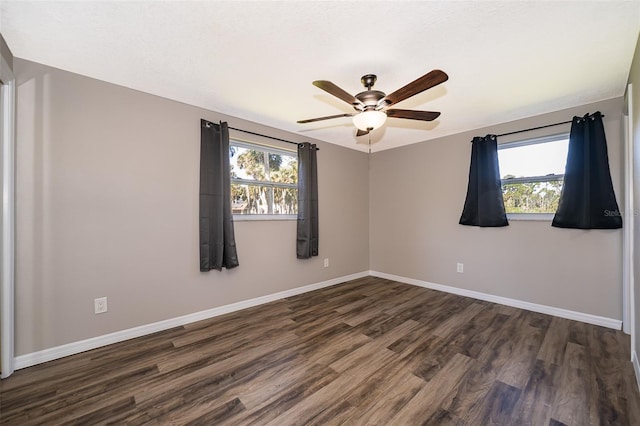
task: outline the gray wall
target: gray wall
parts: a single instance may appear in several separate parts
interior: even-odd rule
[[[200,118],[229,121],[232,126],[302,142],[302,137],[16,58],[14,71],[18,82],[17,150],[16,356],[27,353],[371,269],[378,271],[611,318],[621,319],[621,231],[551,229],[548,222],[513,222],[505,229],[482,229],[457,225],[465,196],[472,136],[506,132],[565,120],[597,110],[604,112],[614,186],[622,209],[621,126],[623,99],[615,99],[373,154],[369,171],[367,154],[319,141],[320,258],[304,261],[295,259],[295,221],[235,222],[241,267],[229,271],[201,273],[198,268],[198,167]],[[93,298],[108,296],[109,313],[93,315]],[[277,145],[274,141],[237,134],[241,138]],[[456,261],[465,263],[465,274],[455,273]],[[321,267],[324,257],[330,258],[330,268]],[[545,134],[545,130],[522,135],[529,137]],[[546,134],[561,131],[569,126],[546,130]]]
[[[633,106],[633,116],[628,118],[632,121],[633,133],[634,159],[633,165],[634,192],[633,196],[634,202],[633,214],[634,226],[634,237],[635,251],[633,260],[634,278],[635,319],[634,317],[636,347],[631,350],[638,350],[637,346],[640,342],[640,213],[640,111],[640,37],[636,48],[629,77],[629,83],[633,84],[632,102]]]
[[[235,222],[240,268],[200,273],[198,251],[198,206],[200,119],[228,120],[231,126],[295,141],[309,140],[292,134],[37,64],[16,58],[15,71],[18,86],[17,133],[17,185],[16,356],[27,353],[334,278],[368,270],[369,244],[367,154],[318,141],[318,160],[320,211],[320,257],[309,260],[297,260],[295,252],[296,221]],[[108,296],[109,313],[93,315],[93,298]],[[277,142],[237,134],[243,138],[273,144]],[[330,268],[323,268],[323,258],[330,258]]]
[[[11,51],[5,41],[2,35],[0,33],[0,54],[9,66],[9,68],[13,70],[13,64],[14,58]]]
[[[458,225],[466,193],[472,137],[503,133],[568,120],[573,116],[599,110],[604,113],[612,176],[619,205],[622,210],[622,99],[619,98],[567,110],[551,113],[377,153],[372,156],[370,175],[370,266],[372,270],[454,287],[617,319],[621,319],[621,230],[573,230],[552,228],[549,222],[511,221],[510,226],[502,228],[479,228]],[[518,135],[522,138],[556,133],[569,129],[569,125]],[[456,273],[456,262],[464,263],[464,274]],[[499,138],[502,143],[516,139]]]

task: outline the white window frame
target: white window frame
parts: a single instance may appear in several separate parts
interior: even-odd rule
[[[514,148],[531,145],[553,142],[566,139],[569,139],[569,132],[564,132],[551,135],[526,139],[498,144],[498,150]],[[520,177],[522,178],[501,179],[501,185],[517,183],[532,183],[545,182],[559,180],[564,180],[564,174],[556,174],[554,175]],[[537,221],[552,221],[555,213],[507,213],[508,220]]]
[[[266,151],[269,154],[277,154],[295,157],[298,160],[297,150],[293,150],[275,146],[242,140],[235,138],[230,138],[230,147],[233,146],[248,149],[254,149]],[[286,221],[297,220],[297,214],[233,214],[233,221],[263,221],[284,220]],[[298,185],[264,181],[260,181],[251,179],[230,178],[230,184],[252,184],[256,185],[286,188],[298,189]],[[264,167],[268,167],[268,154],[266,159],[267,163]]]

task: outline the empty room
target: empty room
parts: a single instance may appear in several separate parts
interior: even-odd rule
[[[0,5],[0,149],[2,198],[0,251],[0,425],[123,424],[242,425],[640,425],[640,242],[640,113],[640,1],[34,1],[1,0]]]

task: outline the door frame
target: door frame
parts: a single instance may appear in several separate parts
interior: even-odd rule
[[[634,223],[634,183],[635,179],[634,162],[635,154],[633,124],[633,85],[628,83],[625,93],[625,103],[623,120],[624,126],[623,132],[624,138],[624,213],[623,244],[623,331],[631,336],[631,351],[632,357],[636,349],[635,322],[635,281],[634,258],[635,252]]]
[[[1,86],[0,95],[1,114],[0,121],[0,138],[2,153],[2,231],[0,269],[0,365],[1,371],[0,378],[6,378],[14,372],[14,297],[15,291],[14,284],[15,272],[15,114],[16,82],[11,68],[5,60],[0,55],[0,82]]]

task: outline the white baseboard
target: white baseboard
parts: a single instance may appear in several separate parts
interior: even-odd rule
[[[368,276],[370,271],[362,272],[348,275],[317,283],[234,303],[161,321],[75,342],[15,357],[14,362],[15,369],[20,369],[104,346],[180,326],[263,304],[315,290],[335,285],[351,280]]]
[[[634,369],[636,381],[636,383],[640,391],[640,362],[639,362],[637,353],[634,351],[632,351],[632,362]]]
[[[486,301],[569,319],[620,330],[622,325],[622,321],[604,317],[543,305],[488,294],[419,280],[375,271],[361,272],[264,296],[185,315],[92,338],[18,356],[14,360],[14,369],[20,369],[123,341],[229,313],[319,289],[339,284],[351,280],[368,276],[373,276],[422,287]],[[640,382],[640,367],[637,356],[634,351],[634,367],[639,384]]]
[[[374,271],[369,271],[370,275],[395,281],[436,290],[481,300],[551,315],[559,317],[619,330],[622,328],[622,321],[610,318],[554,307],[527,302],[479,292],[455,287],[432,283],[424,281],[390,274]]]

